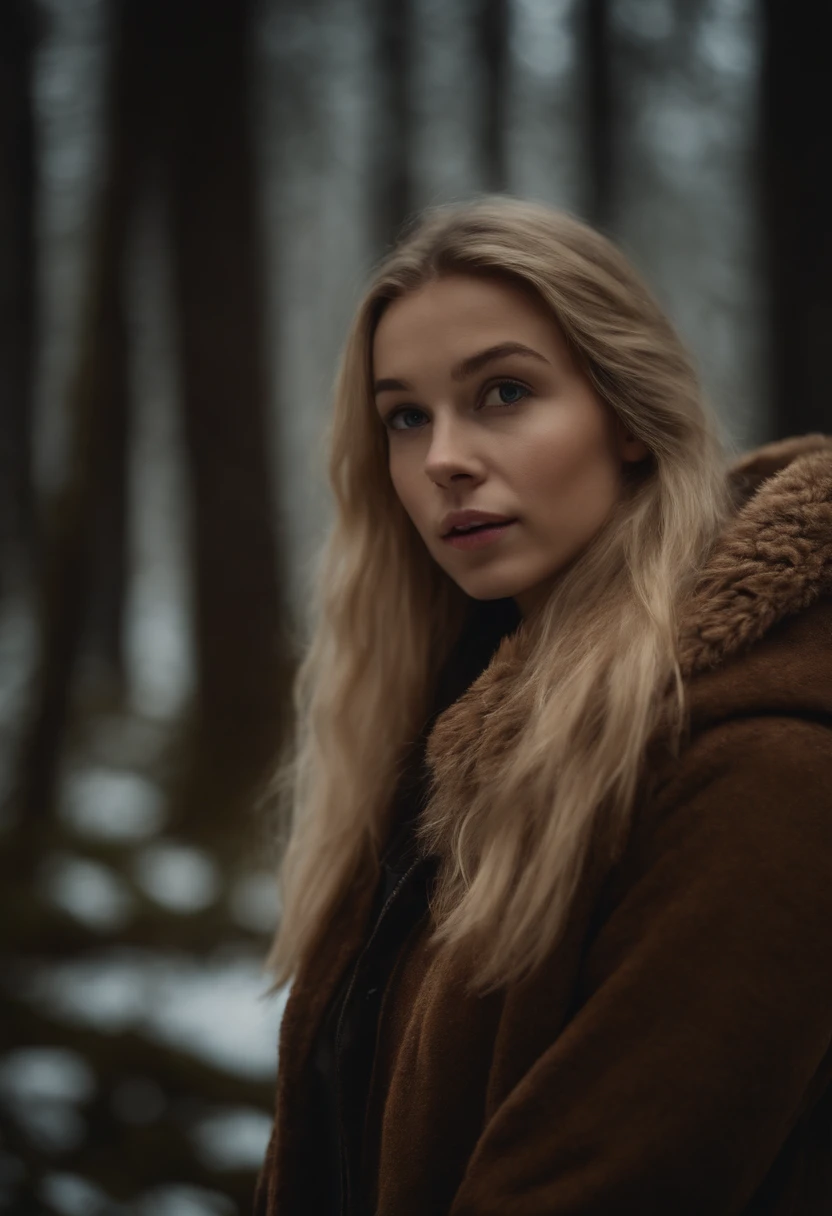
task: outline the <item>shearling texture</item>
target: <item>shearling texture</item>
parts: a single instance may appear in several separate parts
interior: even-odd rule
[[[481,999],[471,996],[432,946],[427,924],[408,939],[382,1007],[366,1134],[365,1184],[378,1216],[605,1216],[630,1212],[648,1216],[821,1216],[832,1211],[832,515],[832,437],[803,436],[762,447],[737,463],[731,473],[738,506],[681,618],[682,657],[692,718],[690,737],[680,757],[665,761],[636,813],[625,851],[614,865],[587,867],[564,937],[532,979]],[[301,1161],[315,1131],[306,1118],[304,1077],[311,1043],[327,1002],[362,941],[376,875],[370,873],[343,907],[332,933],[297,976],[283,1019],[275,1128],[258,1189],[257,1216],[305,1214]],[[510,698],[513,721],[523,721],[522,654],[508,638],[482,676],[439,721],[431,742],[441,770],[453,750],[458,780],[481,781],[470,729],[494,731]]]

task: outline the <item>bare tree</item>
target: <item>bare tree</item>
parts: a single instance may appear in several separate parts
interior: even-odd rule
[[[496,192],[504,191],[508,185],[507,146],[507,98],[510,55],[510,17],[508,0],[482,0],[479,11],[477,27],[480,55],[483,66],[483,92],[481,109],[483,125],[483,166],[486,189]]]
[[[579,10],[579,43],[581,48],[586,134],[586,213],[588,218],[599,227],[607,229],[613,221],[615,182],[613,116],[612,58],[609,0],[586,0]]]
[[[126,944],[160,955],[171,948],[197,957],[223,943],[265,950],[265,942],[230,925],[226,906],[219,902],[174,924],[135,879],[129,845],[84,841],[84,851],[117,872],[131,893],[132,920],[93,930],[63,914],[33,878],[35,867],[67,846],[68,830],[53,810],[62,744],[69,733],[74,678],[84,649],[121,638],[114,609],[125,587],[126,471],[130,439],[125,257],[135,205],[153,170],[167,213],[182,408],[191,485],[192,561],[198,682],[188,760],[172,821],[176,831],[203,845],[223,845],[222,874],[231,877],[234,840],[244,848],[251,826],[240,818],[271,768],[279,740],[286,691],[280,633],[282,611],[271,477],[263,319],[263,272],[248,105],[248,41],[253,2],[117,0],[107,9],[113,20],[102,177],[76,366],[68,401],[71,438],[67,480],[50,511],[42,576],[41,661],[33,714],[20,759],[21,831],[7,834],[0,860],[0,951],[10,969],[30,950],[40,966]],[[244,1210],[251,1202],[255,1172],[243,1168],[219,1172],[199,1155],[194,1135],[201,1118],[244,1106],[269,1111],[272,1087],[153,1041],[137,1031],[113,1036],[66,1022],[59,1009],[36,1008],[21,990],[5,996],[4,1023],[18,1047],[52,1042],[82,1056],[96,1072],[95,1090],[79,1104],[86,1134],[70,1147],[38,1146],[10,1107],[0,1102],[0,1138],[22,1170],[14,1197],[20,1211],[40,1210],[39,1186],[45,1174],[61,1169],[88,1178],[119,1201],[174,1180],[225,1192]],[[124,1083],[140,1077],[158,1095],[159,1114],[138,1125],[124,1112]]]
[[[413,208],[412,168],[413,114],[411,94],[410,50],[413,26],[413,0],[403,0],[393,5],[387,0],[376,0],[372,26],[375,39],[375,95],[372,168],[373,200],[372,226],[380,248],[385,249],[392,245]]]
[[[181,394],[192,495],[193,574],[196,592],[195,644],[198,682],[190,763],[179,809],[185,823],[239,837],[233,809],[250,803],[253,791],[271,769],[278,743],[287,686],[280,629],[282,610],[271,469],[264,322],[264,267],[250,121],[249,43],[254,0],[183,0],[173,9],[163,0],[150,0],[141,7],[159,42],[159,101],[166,104],[160,127],[165,195],[168,199]]]
[[[128,348],[124,302],[124,258],[130,218],[149,153],[155,156],[168,213],[181,392],[191,484],[198,685],[185,788],[178,806],[184,823],[192,813],[202,832],[212,823],[234,830],[233,806],[248,801],[274,760],[286,694],[279,631],[281,615],[267,417],[268,399],[263,327],[263,269],[248,110],[248,37],[253,3],[185,0],[172,9],[160,0],[118,0],[114,35],[104,185],[93,255],[83,340],[71,396],[72,448],[69,477],[54,509],[43,578],[42,659],[36,706],[21,765],[22,804],[43,815],[53,801],[58,759],[86,619],[99,653],[120,655],[125,578],[128,417]]]
[[[121,623],[125,555],[125,482],[127,414],[127,338],[125,324],[125,253],[138,172],[140,107],[136,96],[136,66],[127,7],[115,7],[114,47],[109,78],[103,185],[98,202],[79,351],[69,394],[70,447],[66,480],[47,512],[40,576],[40,652],[31,719],[23,739],[16,792],[27,823],[36,823],[51,814],[71,692],[96,585],[99,619],[107,625],[109,648],[117,675],[121,667]],[[109,567],[95,578],[102,565]]]
[[[770,303],[770,366],[775,432],[781,434],[831,429],[832,417],[829,395],[828,354],[832,317],[829,284],[832,277],[832,181],[826,167],[829,152],[828,119],[832,94],[829,81],[825,8],[808,0],[787,4],[782,0],[766,0],[762,6],[764,37],[761,101],[761,159]]]
[[[32,60],[42,18],[33,0],[9,0],[0,7],[0,563],[0,577],[5,583],[7,569],[20,566],[34,540],[34,510],[32,484],[32,425],[33,379],[36,333],[36,251],[34,225],[36,182],[36,145],[32,106]]]

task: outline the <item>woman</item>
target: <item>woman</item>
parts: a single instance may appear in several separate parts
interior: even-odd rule
[[[605,239],[575,220],[540,207],[497,198],[429,213],[384,263],[356,314],[337,385],[330,459],[337,511],[319,575],[314,634],[297,683],[298,735],[284,784],[294,817],[282,874],[283,919],[271,959],[277,982],[295,978],[282,1024],[275,1128],[257,1192],[258,1214],[376,1213],[380,1216],[604,1216],[832,1212],[832,950],[832,438],[814,434],[767,445],[726,467],[722,444],[679,340],[629,264]]]

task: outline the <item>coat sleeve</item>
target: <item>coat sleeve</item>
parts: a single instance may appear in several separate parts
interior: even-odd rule
[[[643,1216],[724,1216],[741,1212],[763,1180],[797,1119],[829,1079],[832,1030],[832,731],[818,722],[770,716],[735,720],[713,728],[688,746],[669,781],[655,794],[626,885],[586,951],[580,1008],[557,1038],[503,1101],[483,1129],[449,1216],[610,1216],[631,1211]]]

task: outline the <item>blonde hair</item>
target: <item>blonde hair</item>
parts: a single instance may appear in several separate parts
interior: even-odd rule
[[[521,624],[525,718],[512,747],[486,781],[469,780],[452,793],[439,780],[420,822],[421,839],[441,859],[432,907],[437,945],[460,958],[475,959],[471,982],[482,991],[521,978],[541,962],[562,933],[601,813],[621,837],[629,820],[649,738],[665,713],[679,741],[685,717],[684,689],[677,657],[677,612],[731,510],[724,438],[700,391],[691,362],[671,325],[627,260],[607,239],[574,218],[539,205],[498,197],[428,211],[380,266],[359,307],[343,353],[336,386],[329,455],[336,514],[318,569],[311,641],[295,681],[296,736],[277,783],[292,824],[280,874],[282,920],[268,961],[278,982],[285,982],[329,927],[357,879],[373,875],[402,759],[426,717],[436,674],[462,628],[468,598],[433,561],[394,493],[388,471],[386,434],[373,405],[371,347],[376,324],[387,303],[435,278],[454,273],[507,276],[533,290],[548,307],[596,391],[652,454],[631,473],[621,501],[587,549],[562,574],[545,604]]]

